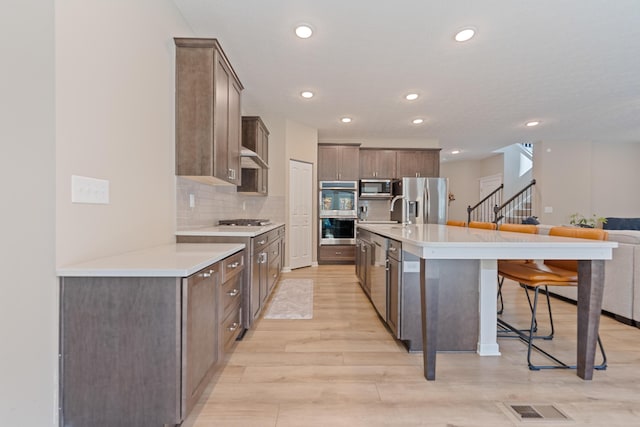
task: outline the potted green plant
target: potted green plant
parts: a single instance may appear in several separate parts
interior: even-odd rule
[[[607,219],[604,217],[598,217],[595,213],[590,217],[586,217],[579,213],[575,213],[569,216],[570,221],[569,222],[570,224],[578,227],[589,228],[595,228],[599,224],[603,224],[607,222]]]

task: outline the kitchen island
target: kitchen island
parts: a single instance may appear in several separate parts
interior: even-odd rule
[[[479,288],[479,328],[477,352],[483,356],[500,356],[497,340],[497,259],[579,259],[578,316],[577,375],[586,381],[592,378],[604,283],[604,260],[612,258],[612,249],[618,246],[616,242],[565,238],[544,235],[504,232],[433,224],[415,225],[373,225],[359,224],[360,228],[402,242],[403,250],[420,258],[422,331],[423,336],[424,374],[427,380],[435,380],[438,304],[438,289],[448,284],[440,280],[439,269],[454,260],[479,260],[479,283],[469,283],[468,287]]]

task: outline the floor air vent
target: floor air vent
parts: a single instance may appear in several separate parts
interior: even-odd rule
[[[550,404],[534,404],[512,403],[504,404],[510,416],[519,424],[532,423],[557,422],[567,421],[570,422],[573,420],[556,407]]]

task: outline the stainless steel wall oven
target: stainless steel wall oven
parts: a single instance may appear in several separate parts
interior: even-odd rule
[[[336,245],[355,244],[355,234],[357,213],[358,195],[358,181],[321,181],[319,185],[319,239],[320,245]]]

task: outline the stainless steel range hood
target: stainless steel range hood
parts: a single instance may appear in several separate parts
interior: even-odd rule
[[[241,168],[246,169],[269,169],[268,165],[264,161],[257,153],[243,146],[240,153],[241,157]]]

